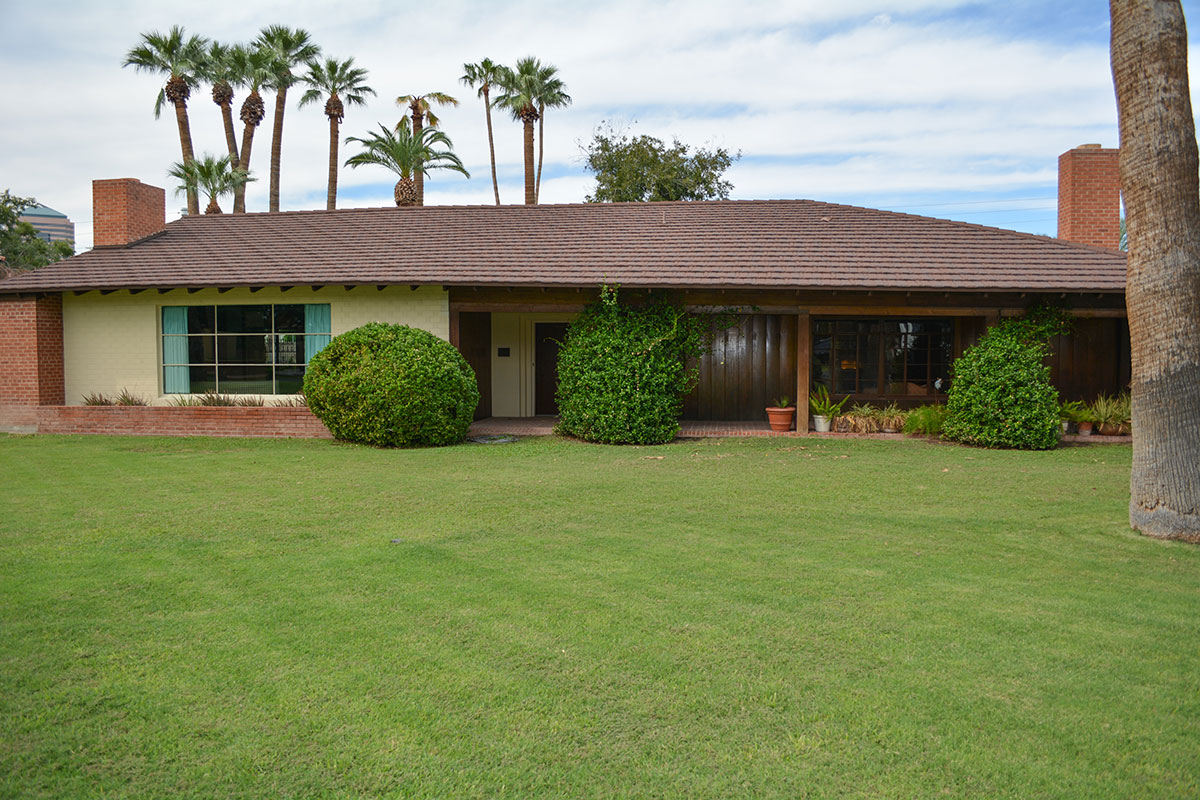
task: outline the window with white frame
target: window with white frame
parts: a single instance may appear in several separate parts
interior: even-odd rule
[[[329,343],[331,334],[330,304],[266,304],[258,305],[162,306],[162,357],[164,394],[215,392],[225,394],[294,394],[302,391],[304,371],[309,360]]]

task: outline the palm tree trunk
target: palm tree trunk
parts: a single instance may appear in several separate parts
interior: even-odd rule
[[[287,86],[281,86],[276,90],[273,137],[272,135],[269,198],[269,211],[274,212],[279,211],[280,202],[280,167],[283,124],[286,105]]]
[[[524,183],[526,205],[536,205],[536,199],[534,173],[534,141],[533,124],[532,119],[526,119],[523,124],[525,178]]]
[[[240,168],[248,171],[256,125],[246,124],[244,128],[239,163]],[[235,189],[235,196],[233,213],[245,213],[246,209],[245,199],[246,185],[244,184]]]
[[[336,116],[330,116],[330,145],[328,171],[327,210],[334,210],[336,206],[338,171],[339,124]]]
[[[231,157],[231,164],[237,164],[239,157],[236,137],[232,117],[232,109],[231,104],[227,103],[221,106],[224,127],[228,150]]]
[[[1134,441],[1129,524],[1147,535],[1200,542],[1200,191],[1198,154],[1188,85],[1186,29],[1179,0],[1111,0],[1111,58],[1119,108],[1121,185],[1126,210],[1128,249],[1126,302],[1131,338]]]
[[[501,204],[498,187],[492,123],[490,111],[489,88],[486,83],[483,87],[483,95],[485,102],[485,111],[487,126],[489,151],[495,200],[497,207]]]
[[[535,188],[535,202],[540,202],[540,182],[542,170],[544,143],[544,105],[539,103],[538,136],[538,153],[537,168]]]
[[[424,176],[423,163],[418,161],[414,174],[415,185],[417,198],[416,205],[420,206],[424,205],[424,199],[423,184]],[[420,134],[423,127],[423,115],[419,114],[416,108],[412,107],[412,126],[414,138],[420,141]]]
[[[190,126],[185,101],[180,100],[174,103],[175,107],[180,138],[183,163],[188,164],[194,160],[194,155],[192,141],[190,134]],[[199,208],[198,195],[194,189],[188,189],[187,194],[187,207],[189,215],[199,215]]]

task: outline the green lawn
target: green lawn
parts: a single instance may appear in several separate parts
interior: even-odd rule
[[[325,442],[0,436],[0,796],[9,797],[1084,797],[1180,797],[1200,795],[1200,547],[1144,539],[1126,528],[1130,450],[1122,446],[1070,448],[1048,453],[989,452],[930,443],[804,439],[708,440],[645,448],[600,447],[552,439],[418,451],[382,451]]]

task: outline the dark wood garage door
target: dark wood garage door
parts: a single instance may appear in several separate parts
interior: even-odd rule
[[[796,402],[797,362],[796,315],[751,314],[740,317],[734,325],[723,330],[714,330],[709,352],[698,360],[699,382],[696,390],[685,400],[684,416],[688,420],[765,420],[765,408],[783,394]]]

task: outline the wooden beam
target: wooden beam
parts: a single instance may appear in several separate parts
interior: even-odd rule
[[[357,288],[353,285],[344,285],[343,287],[345,291],[349,292],[355,288]]]
[[[281,293],[283,293],[289,291],[294,287],[290,285],[286,285],[288,286],[280,286],[279,289]]]
[[[75,296],[79,296],[89,293],[87,292],[91,290],[74,290],[73,293]],[[162,291],[161,289],[160,292]]]
[[[809,409],[808,400],[811,381],[811,319],[810,314],[806,309],[797,313],[797,359],[796,416],[797,432],[806,433],[808,429],[809,419]]]
[[[202,287],[189,287],[187,290],[188,294],[194,294],[202,290]]]
[[[449,310],[449,342],[456,348],[461,350],[460,343],[460,312],[456,309]]]
[[[312,291],[316,292],[324,288],[324,285],[314,285],[310,287]]]
[[[232,290],[233,287],[221,287],[217,289],[217,290],[219,294],[223,294],[228,292]]]
[[[119,290],[112,289],[107,289],[105,290],[100,290],[100,294],[103,296],[107,296]]]
[[[385,290],[387,287],[386,285],[376,285],[376,289],[381,292]]]
[[[140,289],[130,289],[129,291],[130,295],[136,295],[146,290],[144,289],[138,288]]]
[[[173,290],[174,289],[168,288],[159,288],[157,290],[159,294],[165,294]]]

